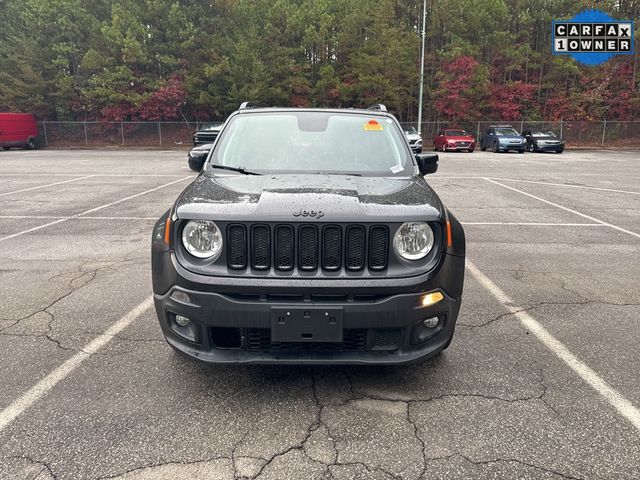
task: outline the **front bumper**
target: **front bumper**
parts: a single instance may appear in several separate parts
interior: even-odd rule
[[[453,335],[461,298],[452,298],[445,294],[442,301],[429,307],[421,307],[422,294],[409,294],[393,295],[373,301],[314,302],[302,300],[298,303],[265,299],[241,300],[236,297],[217,293],[192,291],[176,288],[165,294],[154,296],[156,309],[162,330],[168,343],[175,349],[187,355],[208,363],[363,364],[405,364],[434,355],[448,345]],[[341,342],[271,342],[272,308],[283,309],[301,307],[309,308],[325,308],[333,311],[339,308],[343,313],[343,337]],[[174,319],[176,313],[189,317],[196,328],[195,341],[189,341],[178,333]],[[429,330],[422,325],[424,319],[438,316],[439,325]],[[171,296],[176,290],[189,295],[189,303],[180,302]]]
[[[550,151],[553,152],[562,152],[564,149],[564,144],[535,144],[534,146],[534,150],[540,152]]]
[[[453,335],[461,301],[464,272],[464,242],[455,254],[445,253],[441,262],[432,272],[410,278],[344,280],[256,279],[237,277],[208,277],[185,270],[177,261],[172,251],[152,253],[154,299],[159,322],[168,343],[182,353],[208,363],[369,364],[398,364],[409,363],[432,356],[447,347]],[[342,319],[342,342],[271,342],[273,309],[299,308],[340,310]],[[181,335],[175,321],[175,315],[188,316],[195,330],[194,338],[190,340]],[[434,305],[423,307],[421,301],[426,292],[441,292],[444,298]],[[425,332],[424,319],[438,317],[438,326]]]

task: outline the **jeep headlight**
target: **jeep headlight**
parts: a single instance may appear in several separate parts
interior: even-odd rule
[[[185,248],[189,253],[195,257],[202,259],[207,259],[218,256],[221,252],[223,243],[221,231],[213,221],[205,220],[192,220],[185,225],[182,232],[182,241]]]
[[[406,222],[401,225],[394,235],[393,244],[395,252],[401,257],[408,260],[418,260],[423,258],[432,250],[434,243],[434,236],[432,228],[426,222]]]

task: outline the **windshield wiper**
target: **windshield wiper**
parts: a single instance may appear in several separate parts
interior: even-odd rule
[[[224,165],[216,164],[210,164],[211,168],[214,168],[228,170],[238,172],[247,175],[262,175],[258,173],[248,170],[247,170],[243,167],[236,167]]]

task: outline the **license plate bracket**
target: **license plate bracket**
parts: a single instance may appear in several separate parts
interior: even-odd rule
[[[343,308],[327,308],[315,306],[294,306],[290,307],[271,307],[271,342],[322,342],[341,343],[343,339]]]

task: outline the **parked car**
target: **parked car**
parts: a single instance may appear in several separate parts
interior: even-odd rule
[[[404,128],[405,137],[406,136],[412,150],[416,153],[421,153],[423,146],[423,141],[421,135],[414,126],[410,126]]]
[[[199,174],[154,226],[152,237],[152,274],[155,305],[161,329],[169,345],[179,352],[207,363],[401,364],[433,356],[451,343],[461,302],[465,257],[465,232],[423,177],[438,170],[437,153],[412,154],[399,123],[382,105],[373,110],[291,108],[241,108],[230,116],[204,165],[193,165]]]
[[[192,170],[199,171],[204,163],[213,146],[213,142],[208,144],[205,144],[196,146],[191,149],[188,155],[188,165]]]
[[[450,151],[461,151],[465,150],[469,152],[473,152],[475,148],[475,138],[462,129],[452,128],[454,129],[441,129],[437,134],[433,141],[433,146],[434,150],[439,150],[443,152]]]
[[[38,137],[38,128],[35,118],[32,114],[24,113],[0,113],[0,147],[6,150],[12,147],[18,147],[30,149],[35,149],[38,145],[37,141]]]
[[[520,153],[524,153],[526,146],[526,139],[521,135],[510,125],[494,125],[486,129],[482,137],[480,146],[482,151],[489,149],[493,150],[495,152],[506,152],[510,150],[515,150]]]
[[[193,133],[193,146],[195,146],[214,143],[222,127],[222,123],[205,123],[200,126],[197,132]]]
[[[523,134],[527,142],[527,148],[530,152],[549,151],[560,153],[564,151],[565,144],[563,140],[557,136],[554,132],[550,131],[529,130],[525,130]]]

